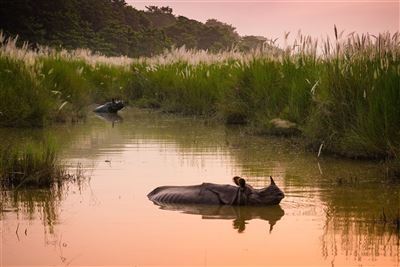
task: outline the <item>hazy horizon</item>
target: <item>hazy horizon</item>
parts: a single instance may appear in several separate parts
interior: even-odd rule
[[[399,1],[299,1],[216,1],[207,0],[195,1],[142,1],[126,0],[128,4],[138,9],[144,10],[146,6],[152,5],[161,6],[168,6],[172,8],[175,15],[180,15],[203,22],[212,18],[233,25],[240,35],[253,35],[264,36],[268,38],[282,38],[284,32],[292,32],[291,36],[296,35],[299,29],[303,33],[315,37],[319,37],[328,35],[333,36],[333,25],[337,25],[339,32],[343,30],[347,33],[353,32],[374,34],[387,31],[394,32],[399,30],[399,10],[400,6]]]

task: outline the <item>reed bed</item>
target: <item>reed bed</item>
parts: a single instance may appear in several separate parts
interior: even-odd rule
[[[234,49],[216,54],[179,48],[169,50],[162,54],[151,58],[107,58],[85,50],[69,51],[58,51],[46,48],[33,51],[26,46],[17,49],[13,40],[0,37],[0,99],[8,99],[0,103],[0,126],[40,125],[59,120],[63,121],[84,116],[88,105],[94,102],[101,102],[114,97],[122,98],[143,107],[160,108],[165,111],[216,118],[227,123],[244,123],[257,133],[271,133],[271,119],[280,118],[294,123],[306,140],[321,153],[332,152],[351,157],[384,158],[400,159],[400,32],[372,35],[368,34],[360,35],[353,33],[346,35],[335,28],[335,39],[316,40],[299,34],[291,44],[281,48],[274,48],[269,44],[245,54]]]

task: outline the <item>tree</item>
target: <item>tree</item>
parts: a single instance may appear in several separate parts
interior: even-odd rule
[[[125,0],[0,0],[0,28],[8,35],[19,35],[21,41],[29,41],[32,45],[36,44],[67,48],[67,49],[86,48],[108,55],[126,55],[130,56],[153,55],[173,46],[180,47],[184,45],[188,48],[201,49],[207,49],[212,52],[230,48],[240,42],[243,50],[253,46],[255,41],[247,37],[241,40],[233,26],[214,19],[211,19],[204,23],[181,16],[176,17],[169,6],[148,6],[146,11],[140,11],[126,4]]]

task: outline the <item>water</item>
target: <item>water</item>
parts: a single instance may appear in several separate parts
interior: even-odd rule
[[[398,212],[400,200],[400,184],[386,177],[381,164],[375,162],[343,160],[324,155],[318,160],[314,154],[303,151],[296,140],[267,137],[249,137],[239,127],[229,128],[196,120],[133,110],[124,110],[114,123],[91,113],[86,123],[70,126],[62,126],[41,130],[0,130],[0,136],[5,143],[35,141],[53,136],[61,146],[63,160],[73,169],[80,162],[89,178],[80,183],[68,183],[58,190],[23,190],[16,192],[2,192],[1,213],[1,265],[8,265],[248,265],[356,265],[399,266],[400,244],[396,228],[389,224],[378,223],[383,217],[383,209],[388,220]],[[146,194],[159,185],[187,185],[205,182],[230,183],[234,175],[245,177],[250,184],[256,187],[268,186],[270,174],[286,195],[279,206],[253,208],[249,207],[178,206],[158,207],[148,200]]]

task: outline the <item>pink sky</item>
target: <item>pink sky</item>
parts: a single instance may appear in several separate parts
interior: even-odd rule
[[[332,1],[328,0],[318,1],[282,0],[268,1],[258,0],[246,1],[212,0],[170,1],[166,0],[152,1],[126,0],[127,3],[139,9],[144,9],[147,5],[168,6],[174,9],[174,14],[181,15],[204,22],[211,17],[234,26],[240,35],[260,35],[272,38],[282,37],[285,30],[295,34],[300,28],[303,33],[312,35],[316,37],[332,35],[334,23],[338,26],[339,31],[344,30],[348,33],[355,31],[361,33],[376,33],[386,31],[394,32],[399,31],[400,17],[400,0],[394,1]]]

